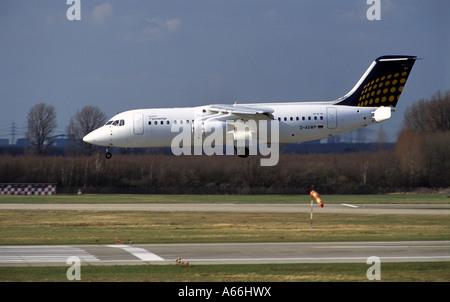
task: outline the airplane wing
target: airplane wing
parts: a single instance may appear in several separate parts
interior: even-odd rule
[[[225,105],[220,104],[216,105],[209,105],[209,111],[217,113],[218,116],[214,117],[215,120],[224,119],[240,119],[268,120],[272,120],[274,118],[273,114],[272,114],[274,110],[272,108],[268,108],[248,106],[244,106],[233,104],[235,105]]]

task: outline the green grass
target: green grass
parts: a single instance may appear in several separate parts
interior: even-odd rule
[[[311,200],[308,194],[302,195],[149,195],[127,194],[97,194],[67,195],[59,194],[54,196],[24,196],[4,195],[0,196],[0,203],[275,203],[286,203],[290,204],[301,203],[307,203]],[[325,204],[348,203],[358,204],[365,203],[450,203],[450,199],[448,194],[384,194],[382,195],[321,195]]]
[[[116,238],[127,242],[138,243],[184,243],[207,242],[285,242],[308,241],[362,241],[397,240],[448,240],[450,236],[450,221],[446,215],[378,215],[314,214],[313,230],[309,229],[309,214],[301,213],[217,213],[195,212],[135,212],[69,211],[1,210],[0,215],[0,245],[31,244],[114,244]]]
[[[193,282],[300,282],[304,281],[321,282],[348,281],[359,282],[368,281],[366,273],[370,265],[362,264],[346,264],[337,263],[333,264],[259,264],[237,265],[192,265],[188,267],[182,267],[174,265],[103,266],[80,266],[81,282],[114,282],[118,281],[135,282],[182,282],[186,281]],[[418,262],[416,263],[381,263],[381,281],[388,282],[450,282],[450,262]],[[66,274],[69,265],[60,267],[0,267],[0,281],[8,281],[23,282],[27,281],[40,282],[62,282],[67,281]]]

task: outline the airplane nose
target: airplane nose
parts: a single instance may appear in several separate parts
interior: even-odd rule
[[[94,137],[93,132],[91,132],[89,133],[83,137],[83,141],[90,144],[93,144],[95,140],[94,141]]]
[[[90,144],[103,146],[108,145],[109,141],[109,136],[107,132],[103,128],[99,128],[89,133],[85,136],[83,137],[83,141]]]

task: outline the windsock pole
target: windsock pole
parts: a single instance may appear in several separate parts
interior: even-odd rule
[[[322,207],[324,206],[319,194],[313,189],[315,187],[313,186],[310,188],[312,189],[310,192],[311,200],[310,217],[310,229],[312,229],[313,210],[313,200],[315,199],[317,203],[318,203],[320,207]]]

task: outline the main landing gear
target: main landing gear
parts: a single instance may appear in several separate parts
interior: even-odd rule
[[[112,157],[112,153],[110,151],[109,153],[109,148],[106,148],[106,152],[105,157],[106,159],[110,159]]]
[[[249,148],[245,147],[244,149],[240,148],[239,152],[238,149],[236,146],[234,148],[238,157],[243,158],[247,158],[249,155]]]

